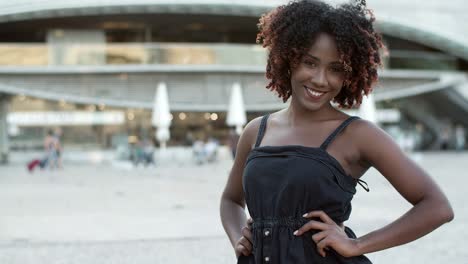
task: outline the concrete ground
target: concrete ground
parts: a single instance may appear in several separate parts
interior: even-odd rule
[[[107,164],[70,163],[63,170],[49,171],[38,171],[30,175],[20,161],[0,168],[0,264],[63,264],[152,263],[235,263],[234,255],[220,223],[218,210],[220,197],[232,162],[227,158],[216,163],[199,166],[189,162],[164,163],[155,168],[139,168],[133,169]],[[451,263],[468,263],[468,251],[466,247],[468,212],[465,208],[468,201],[466,190],[468,183],[468,153],[424,153],[411,156],[430,173],[448,195],[456,214],[455,220],[417,241],[400,247],[367,255],[373,262],[381,264],[399,263],[403,264],[428,263],[434,264]],[[380,174],[371,169],[364,177],[372,190],[368,194],[359,187],[353,203],[354,210],[347,224],[359,236],[388,224],[409,209],[410,205],[402,198]]]

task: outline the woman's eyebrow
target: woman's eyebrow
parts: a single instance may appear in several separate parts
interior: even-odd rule
[[[312,55],[307,53],[307,54],[304,55],[310,58],[319,62],[320,62],[322,61],[318,58]],[[333,61],[329,63],[331,65],[334,64],[332,65],[337,64],[341,65],[343,64],[339,61]]]
[[[306,56],[319,62],[320,62],[320,59],[312,55],[307,53]]]

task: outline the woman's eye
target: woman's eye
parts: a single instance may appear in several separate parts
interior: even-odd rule
[[[312,67],[316,67],[317,66],[315,62],[309,61],[304,61],[304,65],[305,64]]]

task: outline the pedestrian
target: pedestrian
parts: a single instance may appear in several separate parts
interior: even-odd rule
[[[51,169],[57,168],[57,160],[58,156],[57,151],[57,140],[56,138],[53,130],[48,130],[46,137],[44,139],[44,150],[46,154],[40,165],[41,168],[45,168],[47,166]]]
[[[63,150],[61,138],[63,134],[63,132],[61,128],[56,128],[54,132],[53,140],[54,146],[56,153],[56,158],[55,160],[57,169],[58,168],[63,168],[62,158],[63,154]]]
[[[456,150],[460,151],[463,150],[464,150],[466,142],[466,131],[462,124],[458,124],[455,128],[455,133],[454,131],[455,137],[455,142]]]
[[[133,165],[136,167],[138,167],[140,163],[143,164],[145,163],[145,158],[143,142],[138,138],[137,137],[136,141],[133,146],[133,156],[132,154],[133,160]]]
[[[440,137],[440,149],[443,150],[447,150],[450,148],[451,132],[452,131],[451,126],[450,124],[446,124],[442,129],[442,131]]]
[[[49,166],[49,159],[53,156],[51,151],[55,148],[53,135],[54,135],[53,131],[52,130],[48,130],[47,134],[44,138],[43,142],[44,150],[45,154],[40,158],[36,158],[27,163],[27,168],[30,173],[34,172],[35,168],[38,167],[42,169],[44,169],[48,164]]]
[[[207,141],[204,146],[204,151],[207,163],[208,162],[213,162],[217,160],[218,150],[219,143],[218,142],[215,138],[210,137]]]
[[[374,17],[363,1],[333,7],[321,1],[304,0],[290,2],[275,9],[261,18],[257,40],[269,50],[266,73],[269,83],[267,87],[278,94],[285,101],[290,100],[290,104],[284,109],[255,119],[248,123],[240,138],[235,160],[221,199],[221,220],[240,263],[316,263],[372,263],[364,254],[382,250],[404,244],[422,237],[453,218],[454,214],[445,195],[427,173],[408,157],[384,131],[372,123],[344,113],[338,108],[350,108],[361,103],[363,95],[369,94],[378,77],[377,69],[381,64],[380,50],[383,46],[380,35],[373,28]],[[369,191],[366,183],[361,178],[370,167],[376,168],[413,207],[407,213],[388,225],[362,236],[357,237],[350,228],[344,225],[351,213],[351,203],[357,184]],[[247,221],[244,208],[246,204],[252,219]]]
[[[155,147],[151,139],[147,138],[145,138],[143,142],[143,153],[145,162],[145,166],[153,165],[154,167],[156,164],[154,158]]]
[[[196,164],[200,165],[204,163],[206,159],[205,144],[201,139],[196,139],[193,143],[192,149],[194,157]]]

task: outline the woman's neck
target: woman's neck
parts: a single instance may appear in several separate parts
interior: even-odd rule
[[[289,106],[285,112],[288,122],[292,126],[298,126],[306,123],[315,122],[332,119],[336,117],[337,112],[335,108],[329,103],[325,105],[319,109],[312,111],[299,106],[291,102]]]

